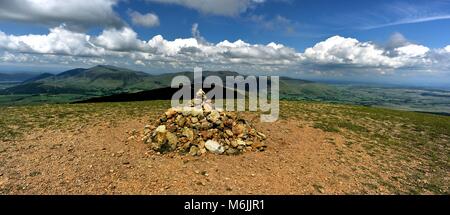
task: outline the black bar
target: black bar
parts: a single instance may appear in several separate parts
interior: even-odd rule
[[[0,196],[0,208],[19,212],[24,210],[35,212],[55,212],[59,213],[68,212],[82,213],[95,211],[102,212],[151,214],[162,214],[154,212],[163,212],[167,214],[285,214],[281,211],[290,211],[294,214],[312,214],[305,212],[310,211],[315,213],[334,212],[356,213],[360,214],[373,213],[382,213],[398,211],[403,213],[410,212],[424,212],[428,214],[433,211],[440,211],[444,214],[449,211],[450,202],[448,196]],[[217,207],[214,211],[208,202],[217,202]],[[185,207],[199,205],[195,203],[202,205],[202,209]],[[255,208],[258,202],[259,207]]]

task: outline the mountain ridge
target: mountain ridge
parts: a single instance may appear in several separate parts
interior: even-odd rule
[[[167,87],[170,87],[171,81],[176,76],[183,75],[193,80],[193,72],[163,73],[165,74],[154,75],[143,72],[117,67],[105,65],[100,65],[89,68],[76,68],[57,74],[44,73],[38,76],[28,79],[20,84],[3,90],[3,94],[32,94],[53,93],[57,94],[64,93],[94,93],[110,95],[120,93],[130,93]],[[237,76],[242,74],[230,71],[203,71],[203,77],[214,75],[218,76],[224,80],[226,76]],[[280,79],[282,85],[288,85],[291,87],[296,84],[313,83],[305,80],[282,77]]]

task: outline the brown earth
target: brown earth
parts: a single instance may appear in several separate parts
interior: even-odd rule
[[[326,132],[315,128],[300,120],[286,119],[273,123],[259,123],[256,118],[250,119],[258,130],[268,135],[267,150],[263,152],[250,152],[236,156],[215,155],[211,154],[199,157],[183,156],[176,154],[159,155],[149,150],[148,146],[141,142],[142,129],[150,117],[144,117],[119,121],[115,123],[103,122],[87,123],[74,131],[44,130],[34,129],[20,140],[0,142],[0,194],[323,194],[340,194],[391,193],[383,186],[370,186],[372,179],[366,177],[364,169],[369,169],[373,172],[378,172],[380,178],[388,178],[397,173],[382,171],[371,157],[357,144],[349,145],[341,134]]]

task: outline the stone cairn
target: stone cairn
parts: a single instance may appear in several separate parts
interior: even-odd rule
[[[172,108],[168,109],[154,124],[145,126],[143,139],[144,143],[149,144],[152,150],[160,153],[177,152],[194,156],[199,156],[209,152],[217,154],[236,155],[248,151],[264,151],[266,147],[263,141],[267,138],[264,134],[255,130],[248,121],[238,117],[236,113],[232,112],[227,112],[215,107],[213,103],[207,99],[203,90],[199,90],[194,98],[188,106]]]

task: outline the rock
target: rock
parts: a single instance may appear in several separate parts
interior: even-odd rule
[[[185,117],[190,116],[192,108],[193,107],[183,107],[181,111],[182,116],[183,116]]]
[[[165,143],[166,139],[167,141],[166,136],[166,132],[158,132],[155,139],[156,141],[156,143],[161,144]]]
[[[196,146],[192,146],[190,149],[189,154],[192,156],[197,156],[199,153],[199,148]]]
[[[177,113],[176,109],[172,108],[171,108],[165,112],[166,117],[169,119],[175,116]]]
[[[175,121],[176,124],[180,127],[184,127],[185,123],[186,123],[186,119],[181,115],[178,115]]]
[[[226,129],[225,132],[229,137],[232,137],[234,135],[232,131],[228,129]]]
[[[199,122],[198,118],[196,117],[192,117],[191,120],[192,123],[194,124]]]
[[[231,146],[235,148],[236,148],[240,145],[237,143],[237,140],[232,140],[234,141],[229,141],[231,142]]]
[[[260,142],[257,142],[252,144],[252,148],[254,148],[260,151],[264,151],[266,147],[266,145]]]
[[[206,93],[201,89],[199,89],[196,93],[196,98],[203,100],[201,101],[206,100]]]
[[[266,135],[262,134],[264,133],[258,132],[257,131],[257,135],[263,140],[266,140],[267,139]]]
[[[245,146],[246,144],[246,142],[242,141],[244,140],[238,139],[236,141],[238,146]]]
[[[220,116],[220,113],[218,111],[214,110],[212,110],[210,114],[207,116],[207,120],[213,123],[214,123],[219,120]]]
[[[207,120],[206,122],[202,122],[200,126],[200,129],[205,130],[206,130],[213,127],[213,124],[208,122]]]
[[[187,137],[187,138],[189,141],[193,141],[194,139],[194,134],[192,130],[193,129],[190,129],[186,127],[184,127],[182,131],[182,135],[186,137]]]
[[[181,151],[187,152],[189,148],[190,151],[191,143],[189,142],[187,142],[183,144],[180,149],[181,149]]]
[[[155,132],[160,133],[165,133],[166,131],[166,126],[165,125],[161,125],[157,127],[155,131]]]
[[[202,148],[201,150],[200,148],[200,153],[203,154],[205,154],[207,152],[206,148]]]
[[[203,140],[199,140],[197,144],[197,145],[199,148],[200,149],[204,149],[205,147],[205,142]]]
[[[194,108],[191,113],[192,116],[195,117],[199,116],[203,116],[203,110],[200,108]]]
[[[207,103],[203,104],[204,113],[205,112],[210,113],[213,109],[212,105],[208,103]]]
[[[169,132],[176,132],[177,128],[177,126],[173,124],[168,125],[166,126],[166,130]]]
[[[237,135],[238,136],[244,133],[245,127],[243,125],[239,124],[238,124],[234,126],[233,125],[232,130],[233,134]]]
[[[233,148],[229,148],[228,150],[227,148],[226,154],[231,155],[235,155],[239,154],[239,151],[237,149]]]
[[[214,122],[214,124],[220,127],[221,123],[222,124],[224,123],[220,120],[218,120]],[[223,126],[222,127],[223,129]]]
[[[200,133],[201,137],[205,140],[210,139],[212,136],[211,137],[210,132],[206,131],[201,131]]]
[[[176,147],[178,143],[178,137],[174,134],[170,132],[167,132],[166,135],[168,142],[172,150],[176,149]]]
[[[206,186],[206,183],[202,181],[198,181],[196,184],[200,186],[201,185],[202,186]]]
[[[231,119],[227,119],[224,121],[224,125],[227,127],[231,128],[233,125],[233,120]]]
[[[223,146],[222,146],[217,142],[213,140],[208,140],[205,144],[206,149],[214,153],[218,154],[222,154],[225,150]]]

